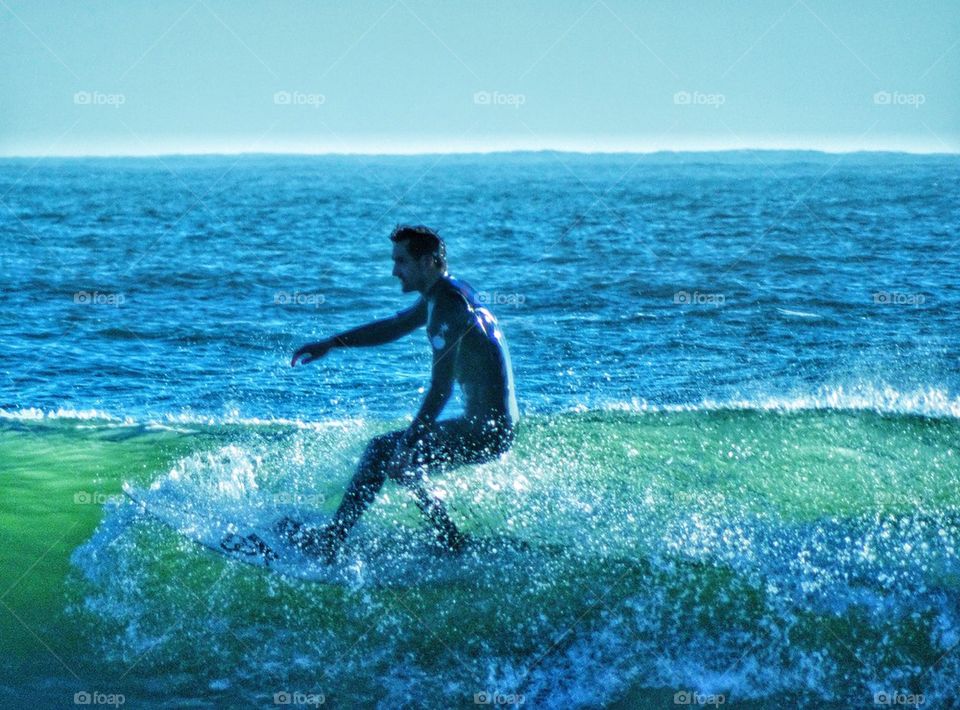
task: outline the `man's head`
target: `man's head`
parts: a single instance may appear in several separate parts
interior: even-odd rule
[[[436,232],[424,226],[399,225],[389,237],[394,244],[392,256],[394,264],[393,275],[400,279],[403,292],[419,291],[424,292],[433,284],[436,278],[446,273],[446,263],[445,244]]]

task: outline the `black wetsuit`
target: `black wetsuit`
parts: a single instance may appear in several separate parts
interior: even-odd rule
[[[425,325],[433,354],[431,387],[411,427],[377,436],[368,445],[331,526],[331,532],[342,540],[388,477],[412,486],[417,494],[420,507],[441,531],[441,537],[457,534],[438,502],[430,499],[418,482],[423,473],[493,460],[505,453],[512,445],[519,416],[514,389],[512,368],[505,338],[494,316],[480,301],[476,292],[465,283],[445,274],[411,307],[391,317],[335,336],[333,340],[340,346],[351,347],[377,345],[393,341]],[[460,383],[465,399],[464,416],[438,421],[437,417],[450,397],[455,380]],[[412,456],[405,463],[396,457],[400,441],[412,450]]]

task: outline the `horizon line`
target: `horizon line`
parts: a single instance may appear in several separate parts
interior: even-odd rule
[[[256,151],[238,150],[132,152],[128,153],[74,153],[52,154],[0,154],[0,160],[85,159],[97,158],[104,159],[186,157],[264,157],[273,156],[296,157],[411,157],[448,156],[481,156],[535,154],[562,154],[603,156],[628,155],[647,156],[746,153],[808,153],[829,155],[878,154],[894,154],[932,157],[960,155],[960,151],[914,149],[902,148],[808,148],[790,147],[776,148],[759,146],[754,147],[658,149],[652,150],[633,149],[613,150],[596,150],[569,148],[507,148],[483,150],[442,150],[384,151],[380,150],[334,151],[294,151],[276,150]]]

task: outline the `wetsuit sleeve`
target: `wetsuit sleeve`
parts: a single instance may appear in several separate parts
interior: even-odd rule
[[[349,330],[334,336],[331,339],[337,347],[364,347],[381,345],[395,340],[426,324],[427,318],[427,307],[425,299],[420,298],[413,306],[397,313],[392,317],[380,320]]]
[[[417,414],[407,433],[406,442],[410,443],[427,431],[436,420],[451,396],[455,379],[457,358],[460,345],[472,323],[466,304],[463,300],[453,296],[445,296],[437,299],[428,329],[433,356],[431,385]]]

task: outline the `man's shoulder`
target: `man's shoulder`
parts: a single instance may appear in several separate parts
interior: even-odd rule
[[[431,295],[434,302],[439,307],[469,310],[472,306],[475,299],[473,289],[466,283],[449,276],[441,277]]]
[[[469,287],[464,288],[465,284],[449,277],[442,277],[431,293],[431,320],[441,319],[451,322],[468,321],[473,310],[473,304]]]

